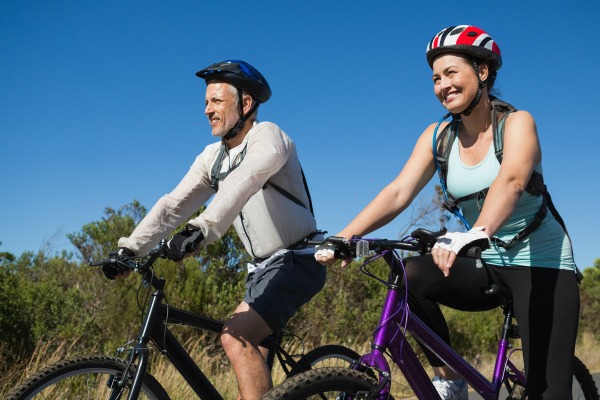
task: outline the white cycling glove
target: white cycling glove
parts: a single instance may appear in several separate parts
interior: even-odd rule
[[[334,245],[330,244],[322,244],[324,245],[319,245],[315,247],[315,252],[316,256],[321,257],[321,256],[326,257],[328,257],[334,255],[335,247]]]
[[[436,243],[433,247],[435,249],[437,248],[451,251],[458,255],[463,256],[469,248],[477,246],[482,250],[488,249],[490,246],[490,240],[488,235],[484,232],[485,228],[483,227],[475,227],[467,232],[451,232],[439,237]]]

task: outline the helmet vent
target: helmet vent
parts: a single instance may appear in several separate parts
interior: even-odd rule
[[[458,28],[453,30],[450,34],[451,35],[455,35],[459,34],[465,30],[465,27],[458,27]]]

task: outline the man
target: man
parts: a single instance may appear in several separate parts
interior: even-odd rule
[[[142,256],[170,232],[189,218],[214,195],[213,199],[201,215],[187,222],[187,228],[173,236],[168,243],[169,259],[180,260],[197,250],[200,244],[208,244],[219,239],[232,224],[252,259],[249,263],[245,298],[226,322],[221,337],[222,344],[235,372],[239,388],[238,399],[258,399],[273,386],[259,343],[273,331],[283,327],[296,311],[322,289],[326,275],[325,268],[313,259],[314,250],[301,245],[305,238],[318,235],[309,193],[293,142],[276,124],[256,121],[258,105],[270,99],[271,91],[266,79],[248,63],[236,59],[213,64],[195,74],[207,82],[205,111],[214,135],[222,140],[206,147],[174,190],[160,199],[129,237],[119,239],[120,252]]]

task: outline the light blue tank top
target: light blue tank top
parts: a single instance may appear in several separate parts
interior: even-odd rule
[[[509,250],[493,245],[491,249],[484,251],[482,257],[487,264],[505,266],[533,266],[571,270],[575,269],[571,242],[561,226],[549,210],[541,225],[526,238],[518,242]],[[453,143],[448,160],[447,191],[457,198],[466,196],[489,187],[497,176],[500,168],[500,164],[495,156],[493,142],[484,159],[479,164],[472,166],[464,165],[460,158],[458,134]],[[534,196],[525,191],[518,201],[514,210],[505,223],[495,236],[506,242],[510,241],[515,235],[525,228],[532,222],[542,203],[542,196]],[[463,201],[459,205],[467,221],[472,225],[476,222],[484,202],[483,198]],[[542,167],[539,163],[535,168],[536,172],[542,173]]]

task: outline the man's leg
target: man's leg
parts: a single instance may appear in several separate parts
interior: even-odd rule
[[[249,400],[259,400],[272,386],[272,382],[270,372],[265,362],[264,357],[259,348],[259,343],[273,331],[260,315],[245,302],[241,302],[231,318],[226,321],[220,338],[227,356],[234,370],[239,387],[238,399]]]

